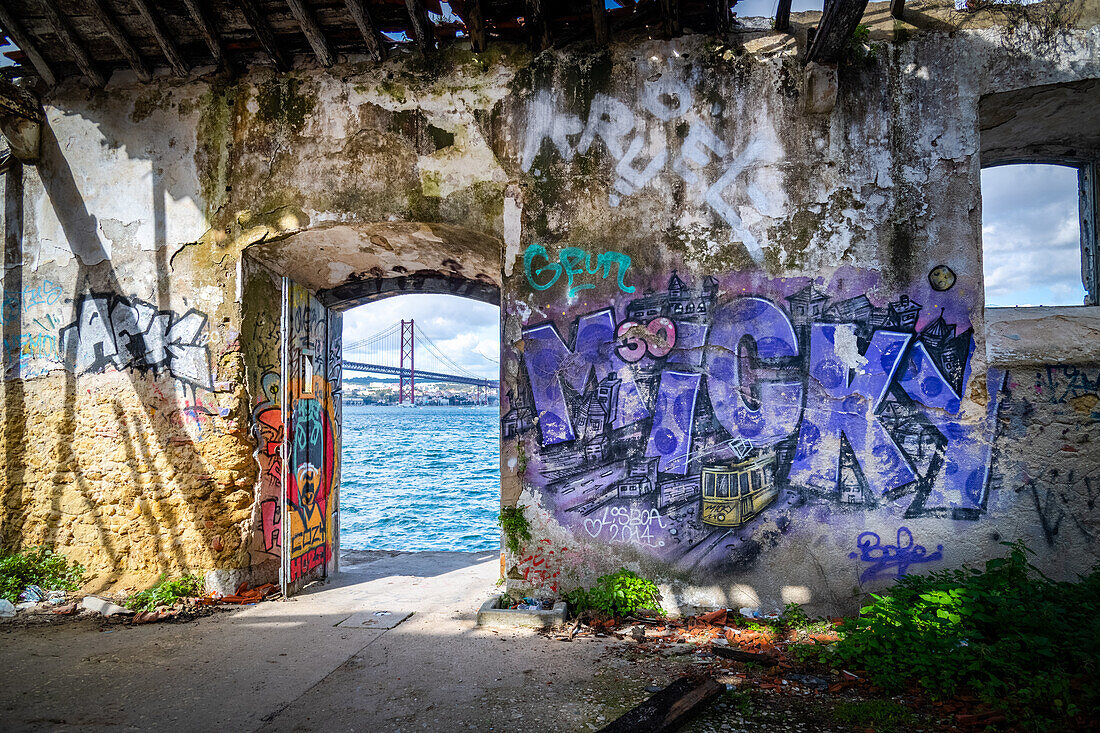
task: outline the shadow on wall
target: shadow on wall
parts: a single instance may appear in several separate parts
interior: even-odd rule
[[[66,290],[74,308],[74,322],[58,334],[56,360],[45,379],[54,382],[56,370],[62,370],[62,417],[47,422],[27,406],[20,339],[21,317],[25,309],[22,268],[11,265],[23,262],[22,169],[16,164],[7,172],[6,195],[4,339],[6,433],[4,514],[0,541],[10,549],[29,542],[55,545],[70,539],[76,522],[94,525],[95,540],[111,565],[117,569],[128,556],[154,557],[159,569],[196,570],[194,552],[190,557],[179,540],[185,525],[198,523],[203,508],[227,513],[213,489],[214,480],[194,442],[178,425],[187,411],[202,405],[202,392],[212,390],[207,347],[202,345],[207,317],[192,311],[179,317],[170,311],[171,291],[165,248],[164,188],[160,176],[153,175],[155,224],[156,306],[128,297],[100,240],[96,218],[89,213],[66,158],[50,126],[42,126],[41,181],[74,256],[75,272]],[[126,375],[140,411],[135,414],[133,401],[117,395],[106,408],[111,421],[97,423],[94,435],[86,435],[89,411],[98,400],[86,399],[79,410],[78,376],[115,370]],[[120,516],[132,504],[127,523],[140,522],[142,539],[133,548],[122,547],[132,533],[112,528],[103,495],[112,496],[106,484],[121,478],[87,467],[88,457],[103,459],[104,437],[122,445],[128,476],[117,484]],[[26,496],[27,455],[43,443],[41,435],[28,436],[28,423],[33,416],[39,423],[54,426],[47,461],[50,466],[48,508],[43,511],[37,497]],[[191,395],[190,406],[181,410],[176,393],[181,384]],[[76,518],[71,518],[72,499],[65,496],[75,491],[83,505]],[[27,527],[32,514],[45,514],[45,528]],[[215,552],[234,541],[217,539],[211,544]],[[179,509],[167,498],[181,492],[183,502]],[[169,469],[158,468],[157,456],[164,456]],[[198,481],[170,480],[190,474]]]

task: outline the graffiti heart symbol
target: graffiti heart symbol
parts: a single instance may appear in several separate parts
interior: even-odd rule
[[[584,522],[584,526],[589,535],[594,538],[600,536],[604,522],[603,518],[597,518],[595,519],[586,519]]]

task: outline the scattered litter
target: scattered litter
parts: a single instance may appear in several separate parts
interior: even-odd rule
[[[47,599],[47,592],[39,586],[33,584],[26,587],[24,591],[19,596],[20,601],[36,603],[43,601]]]
[[[760,609],[758,608],[741,607],[738,612],[743,616],[747,618],[759,618],[761,614]]]
[[[277,591],[277,587],[273,584],[264,584],[250,590],[247,583],[242,583],[232,595],[223,595],[213,592],[197,601],[197,605],[216,605],[220,603],[243,605],[249,605],[258,603]]]
[[[67,598],[67,593],[63,590],[52,590],[47,593],[46,601],[54,606],[64,604]]]
[[[829,681],[815,675],[796,673],[788,673],[784,676],[789,680],[796,682],[802,685],[818,691],[824,691],[828,689],[829,685]]]
[[[133,615],[134,612],[105,599],[95,596],[90,595],[84,597],[81,602],[82,607],[108,617],[116,615]]]

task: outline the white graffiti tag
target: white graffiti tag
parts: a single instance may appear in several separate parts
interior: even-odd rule
[[[586,532],[593,538],[602,538],[608,541],[636,544],[648,547],[662,547],[666,544],[664,540],[654,537],[654,532],[666,529],[664,520],[656,509],[643,510],[637,507],[606,507],[599,517],[586,519],[584,523]]]
[[[693,106],[692,88],[669,71],[643,84],[639,110],[635,110],[617,98],[601,93],[593,95],[586,120],[566,111],[560,95],[542,90],[526,103],[527,131],[520,157],[521,168],[530,173],[547,140],[562,159],[588,154],[598,142],[615,163],[608,203],[613,207],[649,184],[668,168],[688,185],[691,193],[719,216],[757,262],[763,261],[763,245],[751,229],[763,216],[775,216],[778,204],[776,192],[783,190],[777,165],[782,151],[774,130],[765,125],[753,131],[750,140],[734,146],[721,139]],[[683,118],[688,127],[677,150],[669,150],[669,141],[680,140],[681,134],[672,134],[668,124]],[[707,175],[705,168],[715,166],[717,171]]]

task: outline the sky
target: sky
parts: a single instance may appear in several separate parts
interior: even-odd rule
[[[987,306],[1042,305],[1082,305],[1085,297],[1081,276],[1077,169],[1063,166],[1030,164],[993,167],[982,170],[984,267]]]
[[[450,295],[404,295],[383,299],[345,312],[343,339],[345,345],[381,332],[401,320],[413,319],[420,331],[433,341],[440,350],[459,365],[479,376],[496,379],[499,375],[499,308],[494,305]],[[416,352],[419,366],[424,348],[418,347]],[[350,354],[345,350],[345,358],[350,358]],[[357,373],[350,376],[365,376]]]

